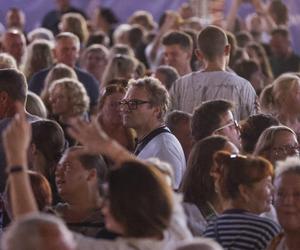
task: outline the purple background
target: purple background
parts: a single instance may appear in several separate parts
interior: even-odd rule
[[[123,22],[136,10],[143,9],[150,11],[154,16],[156,21],[164,11],[168,9],[177,9],[183,2],[187,2],[189,0],[71,0],[72,4],[85,10],[88,14],[92,13],[92,10],[101,3],[104,6],[111,7]],[[0,22],[4,23],[5,12],[11,7],[19,7],[25,11],[27,18],[27,24],[26,29],[27,31],[39,26],[43,16],[50,10],[54,8],[55,5],[54,0],[0,0]],[[300,0],[284,0],[288,7],[290,12],[290,32],[291,30],[293,48],[300,56]],[[253,10],[249,4],[244,4],[241,8],[239,14],[242,16],[253,11]],[[225,0],[225,13],[227,13],[232,0]]]
[[[144,9],[150,11],[154,16],[156,21],[164,11],[168,9],[176,9],[183,3],[188,1],[186,0],[71,0],[72,5],[79,7],[83,9],[89,14],[91,13],[95,6],[102,5],[112,8],[122,21],[125,21],[135,10]],[[44,15],[50,10],[55,9],[55,0],[0,0],[0,22],[4,24],[5,20],[5,14],[8,9],[12,7],[16,7],[20,8],[25,11],[27,20],[26,31],[30,30],[35,27],[38,27]]]

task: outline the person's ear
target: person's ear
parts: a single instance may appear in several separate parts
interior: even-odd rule
[[[231,49],[231,45],[229,44],[227,44],[224,49],[224,54],[227,56],[231,55],[230,54]]]
[[[202,52],[198,49],[195,49],[195,54],[197,58],[199,61],[203,61],[204,57]]]
[[[153,106],[154,109],[153,113],[154,111],[155,117],[157,117],[159,119],[161,119],[162,114],[162,110],[160,106]]]
[[[4,105],[8,103],[7,102],[9,98],[8,93],[5,91],[0,91],[0,105]]]
[[[93,169],[89,170],[89,172],[87,178],[88,182],[90,180],[96,179],[94,178],[97,178],[97,173],[96,169]]]
[[[247,204],[250,200],[249,191],[249,188],[247,186],[240,184],[238,188],[239,190],[240,196]]]

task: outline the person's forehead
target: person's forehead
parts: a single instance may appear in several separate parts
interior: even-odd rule
[[[107,59],[107,55],[102,51],[89,51],[87,54],[87,58],[91,59],[91,58],[95,59],[99,59],[106,60]]]
[[[226,111],[220,115],[221,120],[220,123],[222,124],[226,124],[230,122],[234,121],[234,119],[233,114],[231,110],[228,110]]]
[[[185,49],[183,48],[178,44],[174,44],[170,45],[164,45],[164,48],[165,52],[179,52],[177,53],[185,52]]]
[[[283,131],[278,131],[275,135],[273,146],[276,147],[276,146],[291,145],[297,144],[297,139],[295,135],[289,131],[281,130]]]
[[[79,163],[79,158],[81,154],[82,156],[82,150],[80,149],[73,149],[69,150],[65,153],[61,159],[61,163],[68,162],[74,162],[78,161]]]
[[[148,94],[146,89],[142,87],[130,87],[127,91],[125,97],[127,99],[140,99],[145,100],[143,99],[148,98]]]
[[[295,189],[299,189],[300,191],[300,176],[299,174],[291,173],[285,173],[280,176],[275,178],[274,183],[276,189],[281,188]]]
[[[75,46],[76,48],[76,42],[73,38],[69,37],[63,37],[59,39],[56,42],[56,47],[60,47]]]
[[[15,33],[9,32],[5,34],[4,38],[6,39],[15,40],[22,41],[22,34],[18,33]]]

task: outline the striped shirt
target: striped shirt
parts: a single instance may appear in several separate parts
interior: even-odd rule
[[[193,72],[178,79],[172,86],[170,90],[171,104],[171,109],[184,111],[189,113],[193,113],[193,110],[204,101],[223,99],[233,102],[235,104],[234,115],[235,119],[239,121],[246,118],[251,115],[256,113],[256,93],[250,82],[242,78],[231,72],[223,71],[219,71],[207,72],[200,71],[196,72]]]
[[[272,238],[280,232],[280,227],[274,222],[266,218],[261,217],[257,215],[238,209],[226,210],[222,215],[221,215],[212,220],[207,227],[204,233],[204,236],[215,239],[216,241],[222,245],[225,250],[265,250]]]

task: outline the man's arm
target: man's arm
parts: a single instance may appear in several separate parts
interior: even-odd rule
[[[10,194],[14,219],[24,215],[29,213],[38,211],[37,205],[31,188],[29,177],[27,171],[27,150],[31,140],[31,125],[27,122],[23,105],[19,103],[16,104],[17,112],[13,120],[3,133],[3,142],[6,155],[7,163],[8,180],[10,187]]]

